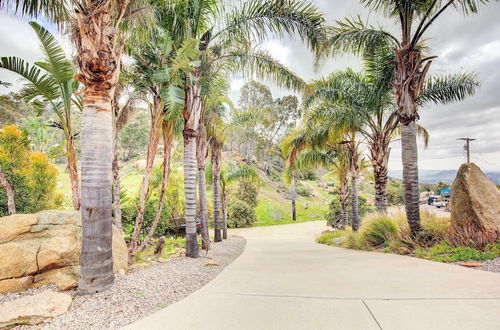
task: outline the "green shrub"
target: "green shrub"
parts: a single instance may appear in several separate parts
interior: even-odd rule
[[[325,218],[326,218],[327,224],[329,226],[335,229],[341,227],[341,207],[338,196],[335,196],[332,200],[329,205],[329,211]]]
[[[247,181],[241,181],[239,184],[238,188],[234,195],[238,200],[244,201],[249,207],[253,208],[257,207],[258,203],[258,199],[257,198],[258,194],[258,190],[256,186],[252,183]]]
[[[245,202],[236,198],[232,198],[229,203],[228,208],[228,226],[234,228],[238,228],[250,226],[254,224],[256,220],[256,214],[254,209],[252,208]]]
[[[298,186],[297,184],[296,191],[297,195],[305,197],[310,197],[311,195],[311,191],[310,193],[309,189],[304,186],[299,184]]]
[[[375,215],[364,219],[364,221],[360,229],[360,238],[362,244],[368,247],[377,247],[383,245],[387,241],[396,236],[398,229],[397,225],[386,215],[380,214]]]
[[[483,251],[478,250],[468,247],[460,246],[462,247],[454,247],[447,242],[441,242],[429,248],[417,248],[414,254],[418,257],[443,262],[451,262],[475,260],[482,261],[493,259],[500,256],[500,244],[492,245],[487,245]]]
[[[345,236],[349,235],[348,234],[348,232],[341,230],[337,230],[329,231],[329,230],[323,232],[320,237],[318,237],[315,241],[321,244],[332,245],[336,245],[333,241],[333,239]]]
[[[0,130],[0,164],[3,172],[15,191],[14,198],[17,213],[33,213],[41,210],[59,208],[63,202],[63,195],[59,194],[55,192],[57,183],[57,169],[51,164],[46,155],[40,152],[31,151],[27,134],[14,125],[9,125]],[[0,188],[0,216],[8,215],[7,204],[7,196],[4,189]]]

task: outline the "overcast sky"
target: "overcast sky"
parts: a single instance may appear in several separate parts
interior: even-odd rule
[[[421,110],[420,124],[430,131],[431,138],[429,147],[425,149],[420,144],[419,163],[420,169],[456,169],[464,160],[463,143],[456,138],[468,136],[479,140],[472,142],[472,160],[484,169],[500,171],[500,2],[494,2],[476,15],[465,17],[451,10],[432,26],[427,35],[432,55],[440,56],[433,63],[431,74],[452,73],[467,71],[477,72],[481,87],[475,95],[464,102],[445,106],[433,106]],[[305,79],[310,80],[349,67],[360,70],[360,60],[352,56],[330,59],[315,72],[312,56],[304,45],[291,39],[285,40],[270,40],[261,45],[274,56]],[[0,15],[0,56],[20,56],[31,62],[40,58],[36,37],[24,20],[12,16]],[[393,21],[385,17],[370,13],[356,0],[313,0],[325,14],[329,24],[334,24],[335,20],[359,14],[373,25],[380,25],[395,32]],[[401,169],[399,140],[392,144],[390,164],[392,171]],[[236,100],[244,81],[236,76],[231,83],[231,97]],[[0,69],[0,81],[16,82],[16,77]],[[291,93],[271,85],[275,97]],[[8,91],[5,87],[0,87],[0,95]],[[65,48],[69,49],[69,43],[64,39]]]

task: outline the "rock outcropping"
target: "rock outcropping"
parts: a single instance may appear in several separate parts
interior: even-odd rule
[[[77,286],[79,278],[79,261],[81,246],[81,220],[80,213],[76,211],[43,211],[35,214],[20,214],[0,218],[0,293],[23,291],[28,289],[48,284],[56,284],[60,290],[66,290]],[[119,230],[113,226],[113,259],[115,272],[123,272],[127,270],[128,264],[128,254],[126,244]]]
[[[474,163],[466,163],[461,166],[452,187],[451,198],[451,212],[452,225],[460,228],[464,228],[478,232],[493,233],[500,233],[500,192],[498,189]]]
[[[18,325],[35,325],[53,318],[66,312],[72,303],[72,298],[69,294],[56,292],[49,290],[30,296],[28,296],[4,303],[0,305],[0,329],[9,328]]]

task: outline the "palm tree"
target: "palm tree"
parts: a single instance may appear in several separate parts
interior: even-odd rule
[[[179,3],[175,10],[185,14],[188,28],[177,32],[187,38],[196,38],[199,49],[199,65],[195,66],[193,72],[184,79],[185,103],[183,117],[185,122],[184,133],[185,212],[186,224],[186,256],[198,257],[195,221],[196,205],[196,141],[202,108],[202,85],[201,80],[204,70],[214,62],[226,62],[228,69],[242,72],[247,75],[253,73],[276,80],[286,87],[300,88],[304,86],[303,82],[281,65],[277,64],[267,53],[252,51],[251,41],[265,39],[270,33],[277,36],[296,34],[314,49],[324,40],[323,17],[318,12],[316,7],[305,1],[293,0],[284,2],[280,0],[265,1],[261,0],[251,0],[225,11],[223,1],[205,0],[192,0]]]
[[[138,212],[129,247],[129,256],[135,256],[138,245],[138,238],[142,227],[145,209],[154,162],[162,133],[166,121],[171,122],[166,126],[170,129],[164,142],[168,144],[166,151],[170,153],[170,147],[176,120],[180,117],[184,101],[183,97],[182,82],[185,75],[189,74],[192,69],[192,61],[197,57],[197,50],[193,47],[195,43],[194,39],[183,40],[179,38],[174,40],[168,31],[173,29],[174,18],[167,19],[165,12],[168,8],[160,7],[156,9],[157,15],[162,17],[157,28],[152,32],[148,46],[142,47],[132,53],[136,61],[134,76],[134,81],[137,88],[143,92],[144,98],[148,101],[151,117],[151,125],[147,147],[146,163],[140,192]],[[164,203],[161,198],[158,205]]]
[[[113,1],[109,0],[72,1],[71,8],[65,1],[57,0],[49,1],[29,0],[0,0],[0,9],[8,8],[25,15],[36,16],[43,15],[60,26],[71,21],[72,40],[76,50],[76,61],[79,71],[75,78],[84,85],[82,90],[83,104],[81,132],[81,177],[82,249],[80,261],[81,271],[79,290],[80,294],[89,294],[106,290],[114,282],[112,255],[112,198],[111,194],[113,149],[112,100],[121,69],[121,58],[125,44],[131,36],[139,36],[151,26],[151,17],[148,10],[149,6],[145,5],[142,0]]]
[[[382,41],[393,49],[395,61],[394,78],[392,82],[393,91],[397,107],[401,133],[403,172],[403,178],[405,189],[405,202],[406,212],[411,231],[415,235],[421,230],[419,209],[418,154],[416,141],[419,100],[424,90],[426,78],[432,62],[437,57],[424,55],[425,49],[422,44],[426,37],[426,33],[431,25],[451,7],[464,14],[477,13],[481,4],[489,3],[491,0],[450,0],[446,1],[434,0],[415,1],[411,0],[394,1],[390,0],[361,0],[366,6],[375,11],[380,11],[397,20],[401,33],[401,39],[388,32],[365,25],[360,19],[342,21],[334,31],[328,49],[359,53],[366,53]],[[449,102],[463,99],[473,93],[474,87],[463,88],[459,94],[444,98]]]
[[[80,188],[75,146],[76,134],[73,129],[72,122],[72,114],[75,108],[82,110],[82,101],[80,96],[76,95],[79,83],[73,79],[74,72],[62,48],[52,34],[35,22],[29,22],[31,26],[37,35],[45,59],[32,65],[17,57],[1,57],[0,62],[0,68],[14,72],[21,76],[26,83],[20,93],[24,100],[32,103],[39,112],[44,112],[48,106],[58,118],[58,122],[54,122],[52,126],[62,129],[66,144],[66,154],[71,185],[73,206],[76,210],[80,210]]]

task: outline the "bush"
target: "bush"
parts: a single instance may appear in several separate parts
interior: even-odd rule
[[[305,197],[310,197],[311,195],[311,191],[310,193],[309,189],[302,185],[297,185],[296,190],[297,195]]]
[[[62,205],[63,199],[63,195],[55,192],[57,181],[57,170],[49,161],[47,156],[43,153],[30,151],[29,140],[26,133],[20,130],[14,124],[3,128],[0,132],[0,165],[9,183],[13,186],[16,211],[19,213],[33,213],[41,210],[58,208]],[[7,204],[7,198],[5,190],[0,188],[0,216],[8,215]]]
[[[245,181],[241,181],[239,184],[238,188],[234,195],[238,200],[244,201],[249,207],[253,208],[257,207],[258,203],[258,199],[257,198],[258,194],[258,190],[257,188],[253,183]]]
[[[474,260],[483,261],[496,258],[500,256],[500,244],[492,245],[487,245],[483,252],[469,247],[462,246],[458,247],[454,247],[447,242],[441,242],[427,249],[417,248],[415,255],[418,257],[443,262],[452,262]]]
[[[238,228],[250,226],[254,224],[256,220],[256,215],[255,210],[251,207],[245,202],[236,198],[230,200],[228,207],[228,226],[234,228]]]
[[[378,247],[383,245],[387,241],[396,236],[398,229],[397,225],[386,215],[382,214],[377,214],[372,216],[365,219],[360,229],[360,239],[362,244],[368,247]]]
[[[329,213],[326,215],[327,225],[335,229],[337,229],[341,228],[341,206],[337,195],[332,200],[329,205]]]

